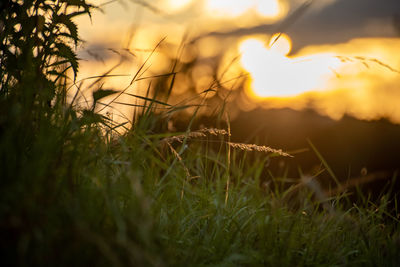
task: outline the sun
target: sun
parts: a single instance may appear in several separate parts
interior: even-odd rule
[[[337,67],[339,60],[328,54],[323,54],[315,55],[311,58],[293,58],[289,56],[292,46],[292,42],[289,36],[285,34],[278,33],[273,35],[270,39],[267,46],[261,39],[249,38],[240,43],[241,63],[242,67],[250,74],[251,80],[248,90],[250,96],[259,99],[275,97],[291,97],[299,95],[312,90],[318,90],[325,88],[325,84],[328,78],[332,76],[331,69]]]
[[[291,51],[291,42],[290,37],[285,34],[274,34],[271,38],[267,45],[266,42],[256,38],[249,38],[240,43],[239,47],[241,54],[241,63],[243,67],[251,76],[251,91],[255,96],[260,97],[291,95],[293,94],[292,87],[288,83],[286,75],[291,61],[286,56]]]
[[[270,39],[268,47],[269,50],[285,56],[289,54],[291,52],[292,46],[292,41],[290,37],[287,34],[283,33],[275,33]]]

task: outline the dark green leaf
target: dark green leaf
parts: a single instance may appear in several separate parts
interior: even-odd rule
[[[102,117],[101,115],[96,113],[91,110],[84,110],[81,118],[80,119],[80,124],[83,125],[90,125],[96,123],[102,123],[103,121]]]
[[[109,96],[113,94],[117,93],[119,92],[114,90],[108,89],[100,89],[98,90],[93,92],[93,101],[96,102],[101,99],[105,97]]]
[[[57,17],[57,22],[64,24],[68,30],[70,35],[69,37],[72,38],[76,45],[79,40],[78,35],[78,28],[76,24],[71,20],[71,16],[70,16],[63,14]]]
[[[128,93],[124,93],[124,94],[137,98],[152,102],[167,106],[171,106],[171,105],[161,101],[155,99],[142,96]]]
[[[57,50],[56,53],[57,56],[68,60],[68,63],[71,65],[74,72],[74,75],[76,75],[78,71],[78,60],[75,53],[74,52],[71,47],[63,43],[55,43],[55,46]]]

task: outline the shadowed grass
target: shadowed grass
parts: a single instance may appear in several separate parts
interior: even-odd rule
[[[290,179],[284,175],[276,176],[268,170],[267,162],[277,156],[291,156],[283,151],[260,145],[231,142],[229,122],[227,130],[210,128],[195,131],[191,129],[197,113],[204,101],[199,105],[172,106],[151,96],[149,87],[146,96],[129,95],[144,102],[129,122],[134,123],[131,129],[95,111],[98,104],[102,104],[101,110],[111,106],[135,82],[143,75],[144,63],[124,91],[117,91],[101,88],[93,93],[93,103],[85,109],[75,104],[81,85],[75,84],[77,91],[71,104],[64,102],[68,84],[41,80],[54,95],[40,97],[32,93],[37,89],[35,81],[44,77],[25,70],[29,77],[13,83],[3,81],[0,98],[0,252],[2,265],[7,266],[259,266],[332,266],[336,265],[365,266],[398,266],[400,246],[399,211],[396,195],[390,190],[384,191],[376,203],[361,192],[359,202],[354,203],[341,193],[353,184],[338,186],[338,194],[327,197],[313,178],[300,175],[299,179]],[[189,107],[196,109],[184,133],[167,132],[170,112],[178,112]],[[316,148],[312,147],[328,171],[333,173]],[[110,102],[101,103],[100,99],[117,94]],[[112,74],[107,73],[94,78],[99,81]],[[199,96],[204,98],[214,85]],[[164,106],[166,110],[157,111],[156,105]],[[118,134],[117,129],[124,127],[126,131]],[[175,76],[175,64],[170,75]],[[166,89],[169,96],[172,85]]]
[[[312,187],[300,186],[295,189],[269,186],[285,177],[267,177],[265,163],[268,156],[261,152],[231,149],[228,166],[226,144],[220,139],[220,149],[211,148],[217,142],[183,142],[182,138],[169,133],[149,135],[162,120],[151,113],[138,120],[135,128],[122,135],[113,134],[106,138],[100,128],[101,122],[78,116],[71,109],[56,120],[42,122],[39,132],[34,136],[24,133],[15,121],[9,122],[1,137],[1,201],[0,210],[3,260],[21,265],[59,265],[172,266],[188,266],[277,265],[281,266],[326,265],[339,265],[394,266],[398,264],[399,240],[398,207],[393,208],[390,195],[383,195],[379,203],[367,201],[350,206],[340,195],[325,199],[316,198]],[[212,138],[215,128],[187,133],[187,138]],[[166,139],[182,141],[169,144],[171,149],[163,149],[161,145]],[[225,197],[229,178],[229,198]],[[293,185],[302,185],[300,180]]]

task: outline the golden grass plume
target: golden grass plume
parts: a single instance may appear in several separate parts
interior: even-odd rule
[[[266,146],[262,146],[253,144],[237,143],[231,142],[227,142],[228,145],[233,148],[238,149],[245,151],[254,151],[268,153],[273,153],[288,157],[293,157],[293,156],[285,152],[284,152],[280,149],[276,149]]]
[[[204,128],[199,130],[190,132],[187,134],[178,135],[165,138],[160,142],[170,143],[177,142],[182,143],[185,138],[190,139],[194,139],[198,138],[207,137],[207,135],[218,136],[230,136],[230,135],[227,131],[223,129],[211,128]]]
[[[165,138],[161,140],[161,142],[169,145],[174,142],[183,143],[184,140],[194,139],[203,138],[209,136],[231,136],[229,132],[223,129],[213,128],[204,128],[199,130],[190,132],[186,134],[178,135]],[[239,149],[245,151],[254,151],[268,153],[272,153],[280,155],[280,156],[293,157],[293,156],[285,152],[280,149],[276,149],[266,146],[262,146],[254,144],[237,143],[228,141],[229,142],[225,142],[228,146],[234,149]]]

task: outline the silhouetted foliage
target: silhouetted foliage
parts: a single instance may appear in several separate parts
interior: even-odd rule
[[[16,101],[31,109],[33,105],[48,106],[57,93],[55,84],[66,78],[66,71],[71,68],[75,75],[78,70],[78,60],[74,49],[80,41],[77,25],[73,21],[74,17],[84,14],[89,14],[94,7],[83,0],[5,0],[0,3],[0,94],[2,98],[12,98]]]

